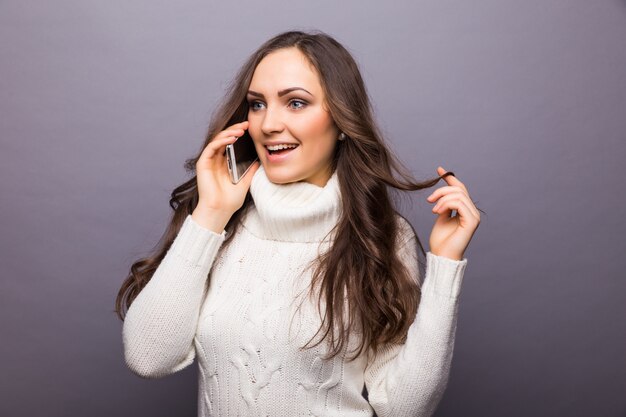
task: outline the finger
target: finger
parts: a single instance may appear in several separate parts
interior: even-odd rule
[[[444,186],[434,191],[431,195],[427,197],[427,201],[431,202],[431,203],[435,202],[439,203],[445,195],[452,195],[455,193],[461,193],[462,198],[468,206],[470,210],[474,213],[477,218],[480,218],[480,215],[471,198],[465,191],[458,187],[454,186]]]
[[[462,191],[457,191],[445,195],[440,197],[437,201],[437,203],[432,207],[433,212],[438,212],[438,209],[444,205],[445,203],[454,199],[458,199],[463,198],[461,197],[465,195]]]
[[[426,198],[428,202],[429,201],[433,202],[443,195],[445,195],[452,192],[460,192],[465,193],[465,190],[463,188],[455,186],[444,186],[437,189],[430,195]]]
[[[469,210],[473,213],[476,218],[480,218],[480,215],[471,198],[467,192],[466,191],[462,191],[461,190],[460,195],[461,200],[465,203]],[[455,186],[456,189],[459,190],[459,188]],[[454,193],[450,193],[451,196]],[[446,188],[448,187],[443,187]]]
[[[242,136],[244,132],[245,134],[245,129],[241,128],[230,128],[222,131],[217,135],[216,135],[214,139],[219,137],[230,136]]]
[[[467,188],[465,186],[456,176],[457,175],[449,175],[443,178],[449,185],[453,185],[461,187],[467,192],[468,192]],[[439,176],[443,175],[447,172],[449,172],[442,167],[440,165],[437,169]]]
[[[217,137],[210,142],[205,148],[201,154],[199,160],[206,161],[216,158],[225,158],[224,153],[226,145],[233,143],[237,140],[237,136],[228,136],[224,137]]]
[[[460,216],[459,221],[462,226],[468,225],[476,228],[479,222],[479,221],[472,213],[467,205],[464,201],[460,201],[455,209],[457,210],[458,216]]]
[[[477,219],[480,219],[480,215],[479,212],[470,196],[467,196],[464,200],[463,198],[464,203],[468,206],[468,208],[474,215]]]
[[[233,134],[236,136],[241,136],[245,131],[248,127],[248,121],[244,121],[244,122],[234,124],[225,128],[216,135],[217,138],[217,136],[221,136],[224,134],[229,135]]]
[[[247,127],[248,121],[244,121],[233,125],[221,131],[210,140],[209,143],[213,143],[217,140],[233,136],[238,138],[244,134]]]
[[[461,199],[452,199],[443,203],[436,211],[440,217],[443,216],[450,218],[452,217],[452,210],[457,210],[457,216],[460,216],[459,220],[463,223],[469,222],[473,224],[477,224],[478,220],[471,211],[465,202]]]
[[[226,146],[233,143],[237,140],[237,136],[225,136],[227,137],[217,138],[210,142],[207,146],[207,152],[206,159],[221,158],[225,158],[225,150]]]
[[[433,212],[437,212],[440,207],[446,202],[451,201],[455,199],[458,199],[463,202],[476,218],[479,219],[480,217],[478,211],[475,207],[469,196],[462,192],[458,192],[454,193],[451,193],[445,196],[441,197],[433,207]]]
[[[248,127],[250,121],[246,120],[244,121],[228,126],[228,128],[233,128],[235,127],[240,128],[244,128]]]

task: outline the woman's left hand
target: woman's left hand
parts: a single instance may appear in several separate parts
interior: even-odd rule
[[[466,249],[475,231],[480,223],[480,214],[472,201],[464,184],[452,174],[444,178],[448,185],[435,190],[426,200],[432,203],[437,202],[432,211],[439,215],[433,227],[429,240],[430,250],[434,255],[446,257],[455,260],[462,260]],[[444,175],[447,171],[442,167],[437,168],[438,175]],[[456,216],[451,217],[452,209],[457,211]]]

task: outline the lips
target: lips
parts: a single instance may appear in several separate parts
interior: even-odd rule
[[[264,145],[268,150],[271,146],[271,148],[276,148],[271,150],[273,152],[277,150],[283,149],[286,148],[297,148],[299,145],[296,143],[283,142],[281,143],[267,143]]]
[[[289,159],[299,147],[298,145],[294,148],[285,149],[277,151],[273,151],[273,155],[265,146],[266,152],[266,159],[271,163],[278,163],[283,162]]]

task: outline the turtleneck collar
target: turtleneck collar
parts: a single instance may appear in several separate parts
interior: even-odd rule
[[[321,187],[304,181],[285,184],[276,184],[270,181],[262,164],[255,173],[250,185],[250,192],[254,202],[243,221],[243,226],[256,236],[265,239],[292,242],[320,242],[337,223],[341,212],[341,195],[336,170],[332,175],[325,186]],[[325,239],[332,239],[331,235]]]

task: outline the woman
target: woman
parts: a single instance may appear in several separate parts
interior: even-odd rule
[[[436,179],[416,184],[388,150],[374,122],[365,87],[354,59],[336,40],[322,32],[289,31],[271,38],[254,53],[239,72],[227,97],[213,118],[202,151],[185,166],[197,176],[174,190],[170,202],[175,213],[155,255],[135,262],[118,295],[115,308],[122,319],[125,360],[131,370],[142,377],[156,378],[177,372],[199,359],[199,416],[357,416],[427,416],[433,414],[447,384],[452,356],[460,289],[467,259],[462,256],[481,219],[462,182],[439,166]],[[424,250],[411,225],[395,209],[386,187],[409,191],[432,187],[441,177],[448,183],[427,197],[438,217],[431,234],[424,284],[420,282],[416,243]],[[248,130],[260,158],[237,185],[230,182],[224,154],[225,148]],[[394,179],[392,168],[405,180]],[[129,308],[124,318],[121,314],[123,304]],[[309,345],[320,332],[322,336],[314,345]]]

